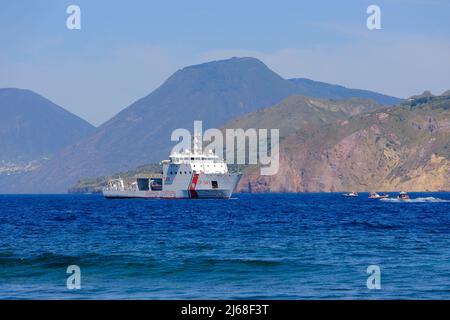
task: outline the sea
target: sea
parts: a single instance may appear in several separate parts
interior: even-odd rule
[[[299,194],[235,194],[231,200],[107,200],[98,195],[0,195],[0,299],[450,299],[450,193],[411,193],[411,201],[369,199],[364,193],[357,198],[347,198],[337,193],[303,193]]]

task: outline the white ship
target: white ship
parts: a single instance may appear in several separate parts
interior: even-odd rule
[[[163,171],[162,175],[153,175],[145,177],[137,177],[135,181],[129,185],[125,185],[124,180],[120,178],[109,181],[107,187],[103,189],[103,195],[107,198],[154,198],[175,199],[192,198],[190,199],[203,198],[212,198],[229,199],[234,191],[242,175],[241,173],[229,173],[227,164],[215,154],[211,151],[207,154],[202,152],[197,138],[194,138],[194,152],[186,150],[180,153],[172,153],[168,160],[162,161]]]

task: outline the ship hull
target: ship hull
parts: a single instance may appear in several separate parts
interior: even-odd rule
[[[162,191],[154,191],[150,192],[142,191],[103,191],[103,196],[108,199],[133,199],[131,198],[140,199],[138,198],[147,199],[228,199],[232,196],[232,191],[228,190],[206,190],[198,191],[196,196],[192,196],[188,190],[184,191],[175,193],[169,193]]]
[[[155,191],[147,190],[149,191],[133,190],[103,190],[103,196],[108,199],[130,199],[134,198],[147,199],[229,199],[232,195],[241,177],[241,174],[231,174],[222,182],[223,188],[210,188],[211,184],[201,183],[202,179],[201,176],[197,183],[191,182],[188,188],[180,190],[173,188],[170,190]]]

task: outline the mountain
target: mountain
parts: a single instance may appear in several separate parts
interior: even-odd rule
[[[347,88],[343,86],[326,83],[303,78],[296,78],[288,80],[297,86],[297,93],[301,95],[309,96],[318,98],[331,99],[329,98],[340,99],[356,98],[371,99],[383,105],[394,105],[400,103],[402,99],[366,90]]]
[[[233,129],[240,128],[244,129],[253,128],[276,128],[280,129],[280,137],[284,137],[308,125],[314,125],[330,123],[340,119],[345,119],[350,116],[383,107],[379,104],[369,99],[360,99],[356,98],[339,100],[333,99],[321,99],[313,98],[297,95],[293,95],[269,108],[261,109],[255,112],[237,118],[225,124],[222,129]]]
[[[280,171],[274,176],[260,176],[258,168],[250,168],[237,188],[241,191],[265,192],[272,191],[278,192],[329,191],[427,191],[450,190],[450,97],[427,97],[426,102],[410,100],[396,107],[378,110],[354,116],[346,120],[339,120],[334,123],[305,128],[285,138],[280,147]]]
[[[229,122],[222,127],[223,132],[227,129],[242,129],[246,130],[250,128],[259,129],[279,129],[280,141],[290,134],[309,126],[320,125],[334,122],[340,119],[345,119],[352,115],[371,110],[383,107],[372,100],[354,98],[341,100],[329,99],[327,100],[294,95],[269,108],[262,109],[235,119]],[[244,152],[247,160],[250,152],[257,152],[257,145],[247,147],[245,151],[240,149],[234,152]]]
[[[446,96],[450,96],[450,90],[447,90],[440,95],[444,97]]]
[[[157,89],[147,96],[135,102],[97,129],[95,133],[82,141],[76,143],[61,152],[38,171],[25,179],[16,183],[21,192],[65,192],[70,185],[85,177],[106,175],[132,169],[140,165],[157,162],[167,157],[174,143],[170,143],[170,135],[174,129],[185,128],[192,131],[193,120],[203,120],[204,128],[220,126],[234,118],[272,105],[296,93],[300,90],[297,84],[281,77],[255,58],[233,58],[228,60],[216,61],[187,67],[174,73]],[[15,189],[11,184],[9,190]]]
[[[425,90],[422,94],[416,95],[414,95],[408,98],[410,100],[417,100],[423,98],[431,98],[435,96],[428,90]]]
[[[31,91],[12,88],[0,89],[0,175],[16,173],[36,169],[42,161],[51,157],[65,147],[95,132],[95,127],[45,98]]]

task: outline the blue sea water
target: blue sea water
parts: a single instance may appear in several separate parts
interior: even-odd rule
[[[450,299],[450,193],[411,194],[415,201],[406,202],[371,200],[364,193],[358,198],[345,198],[338,194],[319,194],[237,194],[230,200],[107,200],[95,195],[0,196],[0,298],[9,299],[432,299]],[[81,290],[69,290],[66,286],[68,265],[78,265],[81,270]],[[366,286],[368,265],[378,265],[381,270],[381,290],[369,290]]]

